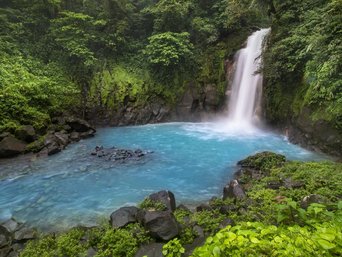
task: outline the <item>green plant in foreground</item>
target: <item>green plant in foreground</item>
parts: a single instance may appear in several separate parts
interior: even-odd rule
[[[342,254],[342,233],[340,229],[341,223],[335,222],[319,224],[312,227],[301,227],[297,225],[286,227],[277,227],[273,225],[267,225],[257,222],[245,222],[235,226],[228,226],[217,233],[215,236],[207,238],[206,243],[194,251],[192,257],[213,256],[336,256]]]
[[[184,255],[185,249],[181,244],[179,239],[175,238],[176,239],[171,240],[163,246],[163,248],[162,252],[163,256],[168,257],[181,257],[183,253]]]

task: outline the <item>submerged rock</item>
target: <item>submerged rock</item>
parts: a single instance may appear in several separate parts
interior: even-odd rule
[[[133,150],[125,149],[121,149],[113,147],[111,148],[105,148],[102,146],[96,146],[94,150],[91,154],[92,156],[96,156],[100,158],[103,158],[108,161],[121,162],[125,162],[129,160],[138,161],[140,160],[148,154],[153,153],[150,151],[143,151],[140,149]]]

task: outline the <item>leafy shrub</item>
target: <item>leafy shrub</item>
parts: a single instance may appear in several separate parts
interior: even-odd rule
[[[185,250],[185,249],[181,244],[179,240],[180,239],[174,238],[176,239],[171,240],[167,243],[163,245],[163,247],[162,252],[163,256],[168,257],[180,257],[184,254]]]
[[[129,231],[122,229],[108,229],[101,238],[98,247],[98,252],[96,256],[99,257],[115,256],[118,257],[129,257],[134,256],[137,249],[138,244],[137,239],[133,237]]]
[[[214,236],[207,238],[206,242],[203,246],[196,249],[193,254],[192,257],[213,256],[303,256],[327,256],[338,255],[342,253],[342,233],[340,229],[341,223],[325,223],[309,227],[308,226],[302,227],[296,225],[288,227],[277,227],[273,225],[267,225],[256,222],[245,222],[233,227],[229,226],[223,229]]]

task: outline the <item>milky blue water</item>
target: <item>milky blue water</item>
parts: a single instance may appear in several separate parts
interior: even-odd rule
[[[66,150],[54,156],[29,160],[14,159],[0,162],[0,221],[12,217],[44,230],[57,230],[79,225],[94,225],[103,217],[108,218],[111,212],[122,206],[135,204],[144,199],[150,193],[164,189],[171,190],[175,194],[177,203],[190,203],[207,200],[214,196],[220,196],[224,186],[232,177],[237,168],[236,162],[247,156],[260,151],[270,150],[286,155],[289,159],[304,160],[316,160],[324,158],[288,142],[283,136],[259,131],[241,135],[238,131],[228,132],[213,123],[170,123],[166,124],[99,129],[96,137],[79,142],[68,146]],[[89,155],[96,145],[133,149],[138,148],[153,151],[144,161],[122,164],[117,164]]]

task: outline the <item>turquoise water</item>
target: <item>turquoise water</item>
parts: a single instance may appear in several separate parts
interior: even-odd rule
[[[96,137],[75,144],[69,145],[67,149],[54,156],[29,160],[14,159],[0,162],[0,221],[12,217],[44,230],[56,230],[78,225],[94,225],[103,217],[108,218],[111,212],[122,206],[135,204],[151,193],[163,189],[171,190],[175,194],[177,203],[190,203],[207,200],[214,196],[220,196],[223,187],[231,178],[236,168],[236,161],[259,151],[269,150],[286,155],[289,159],[306,160],[316,160],[325,158],[291,144],[282,136],[270,133],[258,131],[247,133],[227,130],[223,127],[213,123],[170,123],[166,124],[99,129]],[[154,151],[142,161],[123,164],[117,164],[89,155],[96,145],[133,149],[139,148],[145,151]]]

